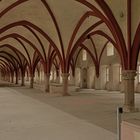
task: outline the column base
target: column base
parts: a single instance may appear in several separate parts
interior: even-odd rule
[[[124,105],[123,107],[123,111],[129,113],[130,113],[133,112],[131,113],[135,112],[139,112],[139,108],[137,108],[130,106]]]

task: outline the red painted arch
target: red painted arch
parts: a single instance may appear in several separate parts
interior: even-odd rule
[[[140,24],[139,24],[137,29],[136,32],[133,43],[132,49],[131,52],[132,50],[131,59],[132,57],[131,62],[131,68],[134,70],[136,70],[137,62],[140,49]]]
[[[12,23],[4,27],[0,30],[0,33],[2,33],[11,28],[18,26],[25,26],[25,25],[30,27],[36,30],[37,31],[49,41],[52,46],[56,51],[61,63],[63,69],[64,71],[64,64],[61,62],[63,62],[62,59],[63,61],[61,54],[58,49],[56,45],[55,44],[47,34],[41,29],[35,25],[28,21],[26,21],[22,20],[24,21],[20,21],[13,23]]]
[[[98,26],[104,22],[101,20],[99,21],[93,25],[88,28],[79,38],[74,45],[70,53],[68,58],[67,59],[67,70],[68,68],[69,60],[71,59],[74,53],[79,45],[83,43],[82,42],[86,39],[87,39],[87,37],[88,33],[94,29]]]
[[[123,62],[125,70],[126,69],[128,69],[128,56],[126,46],[123,35],[122,34],[121,30],[117,22],[112,13],[112,12],[108,6],[105,1],[101,0],[96,0],[96,1],[99,5],[108,18],[108,19],[93,5],[85,0],[86,1],[80,0],[75,0],[86,6],[90,9],[94,11],[97,16],[104,21],[104,22],[110,30],[113,36],[116,41],[117,44],[121,51],[121,53],[123,57],[124,62]]]

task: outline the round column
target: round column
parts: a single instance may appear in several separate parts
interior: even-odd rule
[[[34,76],[30,76],[30,88],[33,88],[34,78]]]
[[[24,75],[22,75],[21,80],[21,86],[25,86],[25,79]]]
[[[45,77],[44,81],[45,83],[44,82],[45,86],[45,92],[49,92],[50,84],[50,73],[44,73],[44,79]]]
[[[55,82],[59,84],[60,82],[60,76],[59,69],[57,69],[56,72],[56,77]]]
[[[11,75],[11,83],[14,83],[14,75]]]
[[[122,72],[123,80],[124,84],[124,88],[125,98],[123,110],[126,112],[133,112],[137,111],[135,107],[135,93],[134,84],[136,73],[136,71],[134,70],[126,70]]]
[[[65,96],[69,96],[68,89],[68,78],[69,74],[67,73],[62,73],[62,80],[63,84],[62,89],[62,95]]]
[[[16,80],[15,84],[18,84],[18,72],[16,72],[16,76],[15,74],[16,78]]]

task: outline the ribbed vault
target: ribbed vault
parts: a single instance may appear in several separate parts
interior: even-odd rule
[[[137,31],[132,38],[134,38],[134,42],[132,46],[133,40],[129,41],[130,39],[129,29],[125,26],[129,19],[121,22],[116,12],[116,5],[118,5],[121,0],[118,1],[102,0],[57,0],[12,0],[9,1],[3,0],[0,3],[0,48],[1,50],[0,55],[5,61],[12,60],[8,62],[16,68],[21,67],[24,69],[28,66],[30,73],[33,74],[38,63],[40,62],[43,66],[46,73],[50,73],[51,67],[54,65],[56,69],[61,69],[63,73],[68,73],[71,67],[74,70],[76,64],[76,60],[81,49],[85,49],[91,57],[96,68],[96,73],[98,77],[99,75],[100,61],[104,50],[109,41],[116,49],[119,55],[123,69],[134,69],[136,68],[138,53],[140,47],[139,38],[139,27],[137,27]],[[129,6],[130,1],[124,0],[120,6],[119,4],[119,11],[123,10],[127,16],[129,9],[126,8],[127,3]],[[0,62],[5,65],[8,63]],[[133,56],[132,60],[129,59]]]

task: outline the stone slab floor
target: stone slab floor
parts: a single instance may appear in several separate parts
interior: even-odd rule
[[[76,93],[72,93],[72,96],[66,97],[62,97],[59,95],[50,95],[39,90],[35,89],[30,89],[27,87],[0,87],[0,140],[116,140],[116,107],[122,105],[123,101],[123,94],[116,92],[111,92],[88,90],[83,90]],[[140,119],[140,113],[123,114],[123,119],[133,118]],[[138,93],[136,101],[139,108],[140,106],[140,96]]]

